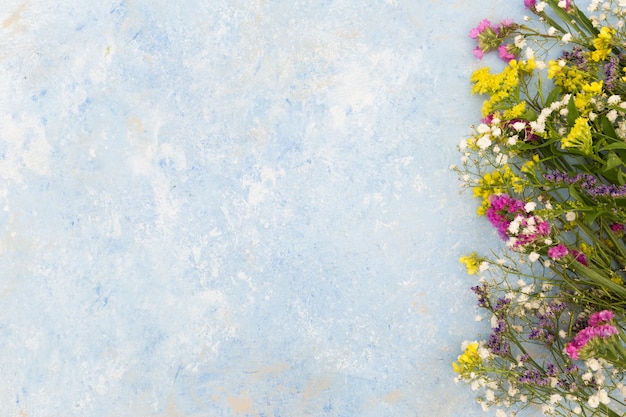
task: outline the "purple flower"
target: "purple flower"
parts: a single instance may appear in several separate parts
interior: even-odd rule
[[[548,256],[552,258],[553,259],[559,259],[567,255],[569,252],[566,246],[562,244],[557,245],[549,248],[548,251]]]

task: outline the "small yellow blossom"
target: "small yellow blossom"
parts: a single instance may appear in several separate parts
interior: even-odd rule
[[[468,275],[472,275],[476,274],[479,270],[481,262],[476,253],[473,253],[467,256],[463,256],[459,258],[459,262],[465,264]]]
[[[558,75],[560,74],[563,69],[563,64],[562,66],[561,61],[554,60],[550,60],[548,63],[548,76],[547,74],[548,79],[550,79],[554,78]]]
[[[471,373],[478,369],[482,365],[482,360],[478,351],[479,346],[478,342],[473,342],[468,344],[463,354],[459,355],[456,362],[453,363],[453,368],[455,372],[464,375]]]
[[[615,33],[615,29],[608,27],[602,27],[597,37],[593,41],[595,49],[591,54],[591,60],[597,62],[598,62],[606,58],[611,52],[611,43],[613,36]]]
[[[589,156],[592,152],[592,139],[591,128],[588,123],[588,119],[583,117],[578,117],[576,120],[574,125],[567,136],[561,140],[561,146],[565,149],[569,148],[576,149]]]
[[[522,101],[516,105],[505,111],[504,110],[503,116],[502,116],[504,120],[510,120],[521,117],[525,112],[526,110],[526,101]]]

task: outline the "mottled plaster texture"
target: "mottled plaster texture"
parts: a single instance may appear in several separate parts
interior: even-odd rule
[[[451,366],[463,340],[476,338],[486,328],[474,320],[477,309],[458,256],[499,244],[490,227],[475,216],[476,203],[461,190],[450,165],[458,162],[457,144],[479,118],[480,98],[470,96],[468,77],[481,64],[473,58],[467,32],[482,18],[519,18],[525,13],[520,0],[180,0],[4,0],[0,13],[0,289],[0,415],[24,417],[238,417],[405,417],[484,416],[468,388],[455,385]]]

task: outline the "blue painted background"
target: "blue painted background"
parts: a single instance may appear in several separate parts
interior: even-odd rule
[[[486,249],[498,241],[487,224],[475,217],[475,203],[469,194],[459,195],[459,183],[448,167],[459,160],[456,145],[479,118],[480,99],[469,96],[469,74],[481,64],[473,58],[467,32],[481,19],[522,18],[522,1],[490,0],[477,7],[476,0],[273,0],[101,0],[5,0],[0,13],[0,400],[3,416],[39,417],[178,416],[338,417],[483,416],[467,387],[454,385],[451,365],[463,340],[476,338],[483,325],[476,323],[472,282],[456,259],[472,249]]]

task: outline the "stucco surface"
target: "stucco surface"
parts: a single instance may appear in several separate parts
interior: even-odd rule
[[[467,32],[481,19],[522,18],[522,1],[350,0],[114,0],[5,0],[0,11],[0,370],[0,402],[3,416],[53,417],[196,416],[468,417],[484,415],[466,387],[454,385],[451,365],[463,340],[477,337],[485,325],[476,322],[472,282],[456,259],[470,250],[486,250],[498,241],[488,225],[475,217],[475,204],[448,167],[458,161],[456,146],[479,116],[480,100],[469,95],[469,74],[481,64],[473,58]]]

